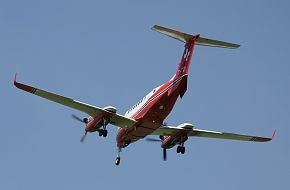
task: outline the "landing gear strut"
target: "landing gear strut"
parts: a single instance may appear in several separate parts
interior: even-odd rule
[[[121,148],[118,148],[118,154],[115,161],[115,165],[117,165],[117,167],[120,163],[121,158],[120,157]]]

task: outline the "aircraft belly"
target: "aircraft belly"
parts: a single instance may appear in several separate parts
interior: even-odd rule
[[[149,135],[163,124],[164,119],[168,116],[172,109],[179,95],[179,93],[177,89],[176,91],[172,93],[169,95],[166,93],[161,97],[149,108],[147,112],[142,115],[143,117],[134,118],[140,123],[140,124],[127,130],[119,139],[118,145],[123,145],[130,144],[139,140],[142,139],[148,135]]]

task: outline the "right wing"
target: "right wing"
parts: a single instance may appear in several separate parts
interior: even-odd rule
[[[151,135],[155,135],[170,136],[176,133],[181,132],[185,132],[186,135],[190,137],[205,137],[210,138],[227,139],[244,141],[248,141],[263,142],[271,141],[275,136],[275,130],[271,138],[266,137],[262,137],[256,136],[246,135],[231,133],[221,132],[205,130],[198,129],[192,128],[194,129],[186,129],[174,127],[160,127],[151,134]]]
[[[247,141],[264,142],[271,141],[275,136],[275,130],[273,133],[272,138],[255,136],[239,134],[222,132],[211,131],[198,129],[193,129],[190,133],[189,131],[189,136],[205,137],[210,138],[228,139],[234,140]]]
[[[105,110],[101,108],[84,103],[81,102],[76,100],[56,94],[49,92],[36,88],[20,83],[19,84],[16,80],[16,76],[15,74],[14,81],[14,85],[18,88],[25,91],[41,97],[49,100],[69,107],[83,112],[93,117],[95,117],[103,113],[112,114],[112,113]],[[133,126],[137,123],[134,119],[128,118],[122,115],[115,113],[117,114],[113,114],[110,123],[119,127],[124,128],[129,128]]]

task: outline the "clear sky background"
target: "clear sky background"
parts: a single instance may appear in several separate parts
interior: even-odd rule
[[[0,189],[10,190],[93,189],[196,189],[201,190],[290,189],[290,142],[289,138],[290,130],[290,53],[289,49],[290,39],[290,6],[289,1],[155,1],[68,1],[52,0],[48,1],[18,0],[0,1],[0,105],[1,115],[0,138]],[[151,90],[171,78],[176,69],[183,50],[182,43],[150,30],[154,23],[192,34],[200,33],[204,37],[242,44],[239,49],[233,50],[203,47],[196,47],[191,66],[187,93],[182,100],[178,101],[173,111],[166,121],[169,125],[177,125],[186,122],[193,123],[197,128],[265,136],[271,136],[272,132],[277,129],[276,139],[268,143],[258,143],[223,140],[192,138],[186,142],[187,151],[185,155],[176,154],[175,148],[168,151],[168,162],[162,161],[162,150],[159,143],[137,142],[124,149],[120,166],[116,167],[114,162],[117,151],[115,141],[116,128],[109,125],[109,137],[100,139],[97,134],[89,134],[83,145],[79,140],[84,131],[84,126],[71,118],[71,113],[83,117],[87,116],[82,113],[21,91],[15,88],[12,83],[13,75],[17,72],[19,81],[101,107],[112,105],[118,108],[118,113],[123,113]]]

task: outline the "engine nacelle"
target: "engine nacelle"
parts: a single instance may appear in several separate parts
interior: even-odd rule
[[[105,110],[113,114],[116,114],[117,110],[115,107],[111,106],[107,106],[103,108]]]
[[[184,123],[179,125],[175,128],[186,129],[193,129],[194,128],[193,124],[188,123]]]

